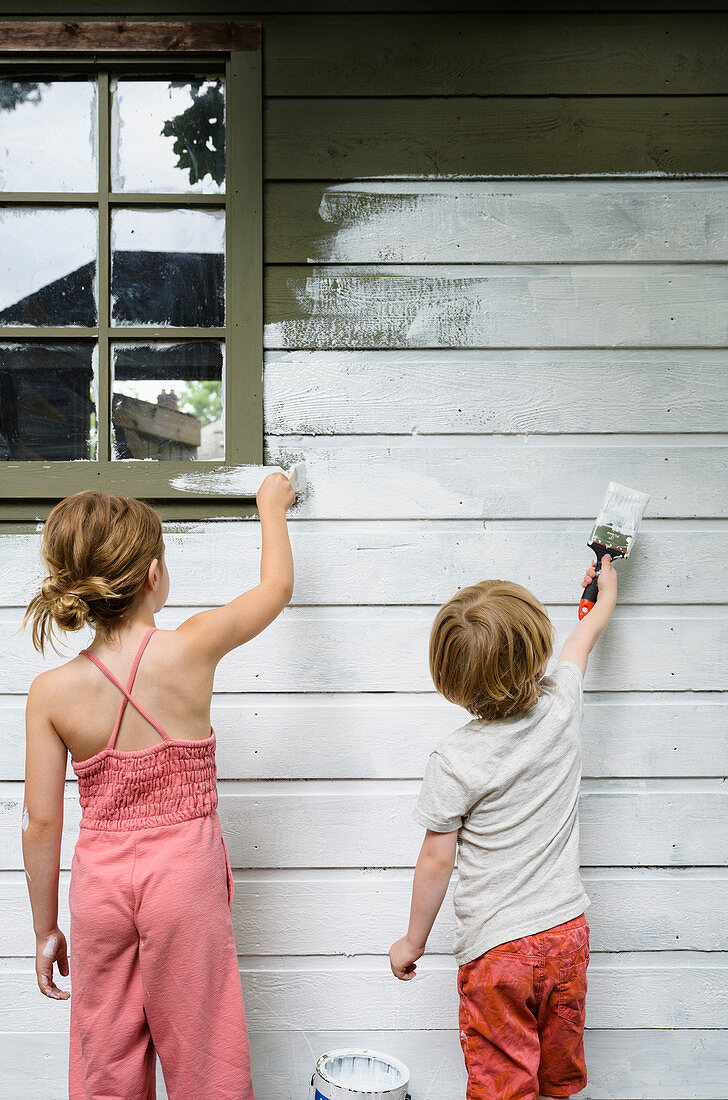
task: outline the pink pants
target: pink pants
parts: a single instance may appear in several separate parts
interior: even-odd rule
[[[81,828],[75,850],[69,891],[71,1004],[69,1078],[69,1100],[155,1100],[155,1050],[159,1055],[170,1100],[253,1100],[249,1047],[231,914],[233,879],[217,812],[176,824],[118,832]]]

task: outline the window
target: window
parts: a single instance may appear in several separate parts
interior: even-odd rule
[[[5,23],[3,40],[25,44],[1,56],[0,91],[0,491],[15,518],[37,517],[40,504],[92,486],[167,503],[166,514],[190,515],[190,500],[222,503],[210,473],[221,466],[262,463],[262,362],[261,119],[259,29],[255,24],[92,23]]]

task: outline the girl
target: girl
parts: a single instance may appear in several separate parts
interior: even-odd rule
[[[275,472],[264,480],[257,498],[262,530],[260,584],[224,606],[192,615],[175,630],[160,630],[153,624],[170,591],[160,519],[141,500],[95,491],[79,492],[55,505],[44,527],[41,552],[49,574],[27,608],[22,627],[32,618],[33,645],[42,653],[55,625],[69,632],[93,623],[94,641],[75,658],[36,677],[28,694],[22,846],[36,938],[36,972],[40,992],[61,1001],[71,995],[54,984],[53,963],[64,977],[70,975],[66,940],[57,923],[59,867],[67,752],[77,777],[82,817],[72,862],[69,894],[72,985],[68,1100],[155,1100],[155,1051],[159,1055],[170,1100],[252,1100],[250,1056],[231,914],[233,878],[217,812],[215,733],[209,722],[214,670],[222,657],[263,630],[289,602],[293,586],[293,566],[285,515],[295,496],[286,476]]]

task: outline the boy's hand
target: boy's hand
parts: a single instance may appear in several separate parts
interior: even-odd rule
[[[616,605],[617,597],[617,573],[612,564],[610,555],[605,554],[602,559],[602,566],[597,580],[598,590],[596,603],[588,613],[580,618],[579,623],[567,638],[559,657],[559,661],[568,661],[577,665],[585,675],[589,655],[599,637],[605,628]],[[587,586],[596,576],[596,562],[592,562],[591,566],[587,569],[583,582],[583,587]]]
[[[612,598],[616,604],[618,583],[616,568],[613,567],[610,555],[603,555],[602,562],[602,567],[598,579],[599,598],[606,596]]]
[[[289,479],[285,474],[278,472],[273,472],[264,479],[257,493],[256,500],[259,511],[263,511],[273,508],[281,508],[284,512],[295,502],[295,493]]]
[[[393,944],[389,951],[390,966],[395,977],[404,981],[412,979],[415,975],[416,969],[416,961],[424,954],[424,950],[413,946],[406,935]]]
[[[602,566],[597,581],[599,597],[605,596],[613,598],[616,603],[618,582],[617,572],[612,564],[610,555],[605,554],[602,559]],[[596,560],[594,560],[587,570],[582,582],[582,588],[586,588],[596,575]]]
[[[36,972],[39,989],[46,996],[52,999],[66,1000],[70,998],[70,992],[58,988],[53,980],[53,964],[56,963],[60,974],[66,978],[69,974],[69,966],[67,954],[67,943],[64,935],[57,926],[50,934],[36,937]]]

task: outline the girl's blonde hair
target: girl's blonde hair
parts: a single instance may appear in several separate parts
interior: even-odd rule
[[[513,716],[530,707],[538,700],[540,676],[552,653],[554,631],[545,609],[529,591],[516,583],[499,580],[485,580],[461,590],[438,611],[433,624],[430,640],[430,670],[436,688],[445,698],[464,707],[475,717],[489,720]]]
[[[65,631],[78,631],[87,622],[93,623],[98,634],[108,640],[124,616],[134,609],[142,595],[148,570],[153,559],[163,560],[164,545],[161,520],[149,505],[134,498],[93,490],[85,490],[63,499],[52,509],[44,525],[40,554],[48,575],[43,579],[40,590],[29,603],[22,622],[22,630],[32,617],[32,643],[42,654],[47,641],[57,653],[53,638],[54,625]]]

